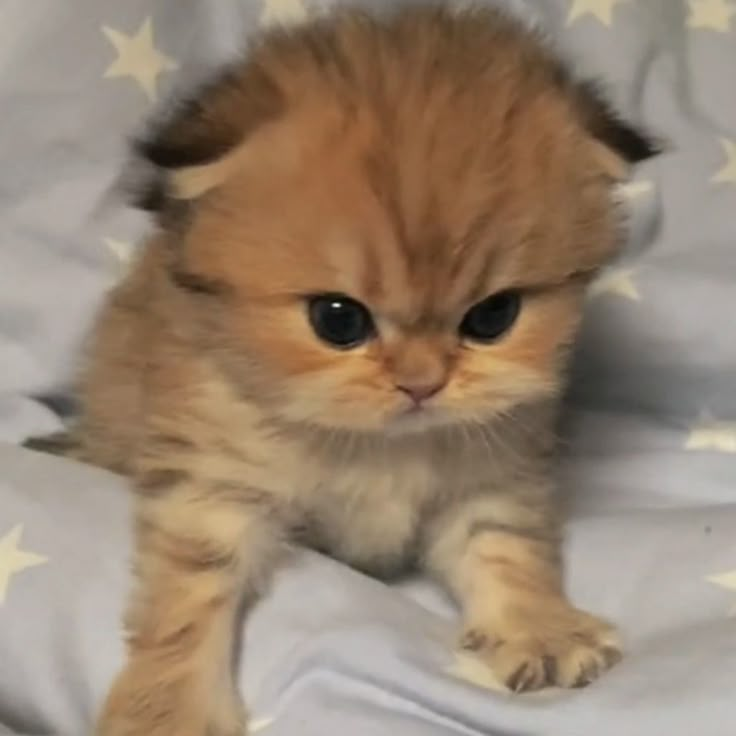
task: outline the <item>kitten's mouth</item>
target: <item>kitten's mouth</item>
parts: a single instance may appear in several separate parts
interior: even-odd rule
[[[424,404],[420,404],[414,403],[401,410],[399,414],[401,416],[409,415],[410,416],[425,413],[430,409]]]
[[[436,407],[432,407],[423,402],[413,402],[401,407],[395,414],[395,418],[400,419],[407,417],[425,416],[431,413],[436,413]]]
[[[435,406],[428,405],[424,403],[414,403],[410,405],[402,407],[391,416],[388,419],[386,427],[389,432],[407,432],[420,431],[429,427],[444,423],[443,418],[443,412]]]

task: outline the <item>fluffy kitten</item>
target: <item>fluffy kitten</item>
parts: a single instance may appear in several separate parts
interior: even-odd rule
[[[231,678],[234,631],[243,602],[249,606],[295,542],[311,545],[369,572],[390,573],[414,564],[434,576],[455,595],[463,611],[462,647],[474,650],[512,691],[589,684],[620,656],[613,626],[572,606],[563,592],[557,515],[553,498],[554,420],[569,347],[576,333],[586,283],[617,246],[617,224],[610,190],[631,164],[655,153],[650,141],[611,112],[589,86],[578,84],[533,34],[491,9],[457,13],[424,7],[377,19],[350,10],[259,41],[249,55],[162,124],[141,150],[158,169],[158,180],[146,200],[160,224],[128,278],[113,293],[99,318],[80,390],[83,412],[73,436],[75,455],[130,475],[136,499],[137,584],[127,620],[129,658],[103,709],[100,736],[233,736],[243,733],[246,719]]]

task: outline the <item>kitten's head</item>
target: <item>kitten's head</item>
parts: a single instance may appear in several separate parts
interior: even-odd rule
[[[521,404],[547,399],[558,394],[567,349],[576,332],[585,284],[615,249],[618,234],[611,189],[632,164],[655,153],[648,139],[615,116],[589,87],[574,82],[534,35],[492,10],[456,14],[436,9],[414,9],[381,21],[348,12],[286,34],[269,35],[254,48],[248,61],[209,88],[158,130],[143,152],[160,168],[161,179],[151,203],[175,242],[171,276],[210,315],[228,374],[287,421],[355,431],[420,431],[430,426],[484,422]]]

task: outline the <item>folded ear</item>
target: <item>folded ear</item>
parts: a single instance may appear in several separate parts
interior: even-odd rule
[[[582,125],[590,133],[594,146],[594,154],[606,175],[617,181],[625,179],[631,166],[650,158],[661,152],[661,147],[648,132],[624,120],[614,109],[595,85],[590,82],[582,82],[575,85],[574,100]]]
[[[138,205],[163,217],[170,205],[181,199],[194,199],[218,184],[227,167],[224,162],[248,137],[253,131],[279,114],[282,107],[282,98],[276,86],[256,64],[231,68],[211,81],[189,98],[177,104],[152,125],[147,135],[135,143],[136,153],[154,166],[154,175],[136,200]]]

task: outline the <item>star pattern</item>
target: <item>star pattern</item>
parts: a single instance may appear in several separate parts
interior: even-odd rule
[[[162,73],[178,69],[178,64],[155,47],[152,20],[148,16],[136,34],[130,36],[107,26],[102,27],[102,31],[115,49],[117,57],[104,73],[104,77],[109,79],[122,78],[130,78],[136,82],[151,102],[156,101],[158,94],[158,79]]]
[[[685,443],[685,449],[692,451],[710,451],[724,453],[736,454],[736,422],[721,421],[705,416],[691,429]]]
[[[104,239],[105,245],[121,264],[126,265],[130,263],[132,259],[134,249],[131,243],[108,237]]]
[[[462,652],[457,652],[454,661],[447,670],[448,674],[458,679],[484,689],[500,692],[506,692],[507,688],[497,679],[490,668],[482,661],[480,657]]]
[[[4,603],[11,580],[16,574],[26,569],[47,563],[47,558],[37,554],[23,550],[19,546],[24,526],[20,524],[11,529],[4,537],[0,538],[0,604]]]
[[[725,33],[729,32],[732,18],[736,13],[736,7],[726,0],[689,0],[689,15],[686,24],[692,29],[702,29]]]
[[[265,730],[274,723],[274,718],[263,718],[256,720],[250,721],[248,725],[248,732],[251,734],[255,734]]]
[[[722,139],[721,144],[726,157],[726,162],[720,170],[713,176],[712,181],[716,183],[723,183],[736,184],[736,141],[726,139]]]
[[[478,656],[464,652],[456,652],[453,663],[446,669],[447,674],[457,679],[483,689],[507,694],[510,690],[500,682],[486,662]],[[527,693],[524,697],[530,699],[551,699],[555,697],[556,691],[555,687]]]
[[[736,570],[706,577],[707,581],[719,587],[736,593]],[[736,603],[729,613],[731,617],[736,616]]]
[[[594,298],[606,295],[611,295],[621,297],[633,301],[640,301],[641,297],[633,278],[634,274],[634,269],[611,269],[591,284],[588,294],[590,298]]]
[[[654,190],[654,184],[652,181],[645,180],[641,181],[635,181],[622,184],[617,187],[617,194],[623,199],[629,201],[634,201],[650,193]]]
[[[630,0],[572,0],[571,6],[567,18],[567,24],[571,25],[581,18],[588,16],[592,16],[606,26],[611,26],[614,11],[617,5],[626,2]]]
[[[309,16],[303,0],[265,0],[263,10],[260,17],[260,23],[264,26],[297,24],[303,21]]]

